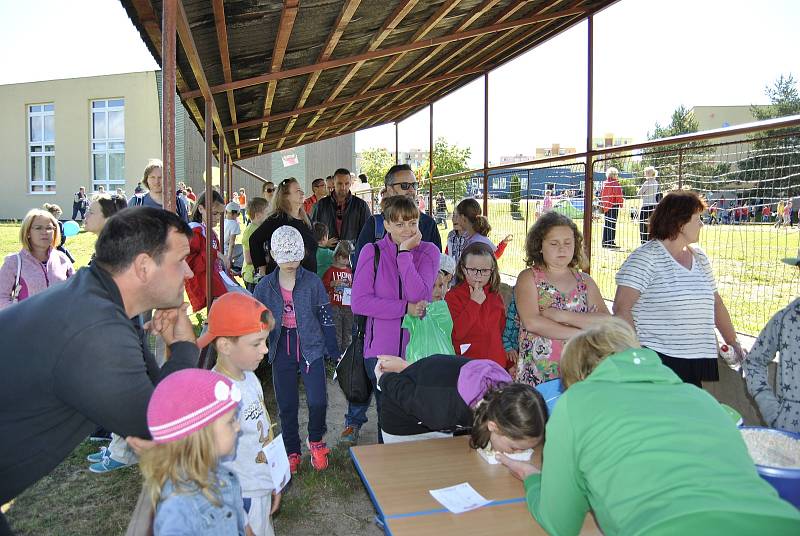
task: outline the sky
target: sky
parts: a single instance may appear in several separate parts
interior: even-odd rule
[[[676,107],[767,104],[764,89],[782,74],[800,79],[800,48],[796,30],[800,27],[800,0],[621,0],[594,17],[594,135],[609,133],[643,142],[657,121],[665,126]],[[0,74],[0,84],[149,70],[158,68],[118,0],[0,0],[0,40],[4,51],[18,50],[16,54],[5,53]],[[587,26],[584,22],[489,74],[489,158],[497,163],[502,155],[533,155],[536,147],[548,147],[555,143],[584,150],[585,143]],[[483,82],[482,78],[434,104],[434,137],[444,136],[449,142],[472,148],[472,167],[483,166]],[[400,151],[428,147],[428,109],[399,124]],[[356,135],[356,151],[378,146],[394,151],[394,127],[390,125],[362,131]]]

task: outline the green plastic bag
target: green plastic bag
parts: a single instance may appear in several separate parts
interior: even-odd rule
[[[410,338],[406,347],[405,358],[408,363],[413,363],[423,358],[436,354],[455,355],[452,343],[452,334],[453,322],[447,304],[444,300],[429,303],[424,318],[418,318],[406,314],[401,325],[410,332]]]

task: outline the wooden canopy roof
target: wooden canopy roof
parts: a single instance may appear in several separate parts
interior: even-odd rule
[[[204,128],[204,94],[213,94],[215,131],[224,133],[227,154],[237,160],[338,136],[374,126],[403,120],[422,108],[567,29],[617,0],[186,0],[178,1],[177,91],[201,133]],[[161,63],[161,0],[120,0],[156,60]]]

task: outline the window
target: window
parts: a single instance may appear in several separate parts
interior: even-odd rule
[[[118,187],[124,188],[125,181],[124,174],[125,149],[124,132],[124,99],[109,99],[91,101],[91,120],[92,188],[96,192],[99,186],[104,186],[107,192],[113,192]]]
[[[55,193],[56,189],[55,174],[55,141],[54,118],[54,104],[49,104],[28,105],[28,135],[29,167],[28,172],[30,193]]]

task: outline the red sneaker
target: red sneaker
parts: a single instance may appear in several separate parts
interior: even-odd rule
[[[300,454],[296,453],[288,454],[288,459],[290,467],[290,471],[292,475],[297,473],[301,464],[302,459]]]
[[[328,459],[329,449],[323,441],[313,442],[307,439],[307,445],[310,451],[311,457],[311,462],[314,469],[318,471],[322,471],[328,467]]]

